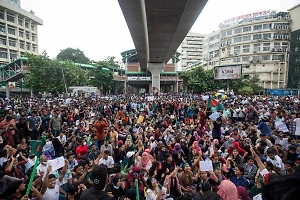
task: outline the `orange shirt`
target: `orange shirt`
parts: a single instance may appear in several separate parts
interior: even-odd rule
[[[109,124],[103,121],[97,121],[94,125],[95,129],[96,127],[96,131],[97,139],[99,140],[103,140],[105,137],[105,131],[104,133],[105,127],[106,129],[109,125]]]

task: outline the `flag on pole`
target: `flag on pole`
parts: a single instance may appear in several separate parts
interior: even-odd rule
[[[33,181],[37,168],[39,161],[39,157],[40,157],[42,153],[43,147],[45,144],[45,142],[46,138],[44,137],[43,136],[42,140],[32,140],[31,143],[31,148],[30,152],[31,154],[35,154],[37,157],[35,161],[34,167],[32,172],[30,178],[26,192],[27,197],[28,196],[31,188],[32,186]]]
[[[136,188],[136,200],[137,200],[141,199],[139,197],[139,190],[138,179],[135,180]]]
[[[33,140],[29,143],[31,143],[31,149],[30,154],[34,154],[38,157],[40,157],[42,153],[43,147],[45,143],[45,140]]]

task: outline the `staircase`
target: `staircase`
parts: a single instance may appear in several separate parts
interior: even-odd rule
[[[0,66],[0,82],[16,82],[25,76],[24,75],[24,74],[29,73],[27,65],[28,58],[24,57],[20,57],[22,58],[17,59],[10,63]]]

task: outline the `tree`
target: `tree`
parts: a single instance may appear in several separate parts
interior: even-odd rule
[[[113,87],[114,81],[113,76],[113,72],[107,67],[109,67],[107,62],[100,61],[95,64],[96,68],[89,71],[89,76],[90,78],[89,85],[91,85],[95,87],[101,88],[101,86],[103,87],[103,91],[105,92],[111,90]]]
[[[53,60],[49,59],[46,55],[39,55],[27,54],[26,56],[28,59],[28,65],[30,73],[25,76],[25,87],[31,89],[35,94],[44,93],[51,93],[55,95],[59,94],[64,93],[66,89],[65,87],[74,86],[82,86],[87,84],[88,78],[87,72],[70,61],[64,61],[64,62],[57,60]]]
[[[184,86],[186,86],[188,90],[191,90],[196,93],[200,93],[213,91],[221,89],[225,89],[227,86],[226,80],[215,80],[214,78],[214,74],[213,70],[207,70],[205,71],[203,67],[199,66],[200,67],[195,67],[195,68],[182,74],[181,77],[183,81]],[[264,89],[256,83],[260,82],[259,81],[259,77],[258,76],[254,76],[246,80],[244,77],[242,79],[232,80],[229,81],[230,85],[230,89],[233,89],[235,92],[240,93],[248,94],[249,93],[257,93]]]
[[[183,79],[183,83],[187,88],[187,89],[191,90],[196,93],[201,93],[211,91],[218,89],[224,88],[224,81],[222,81],[214,80],[213,70],[209,70],[205,71],[203,67],[197,67],[193,69],[182,74],[181,77]]]
[[[88,64],[90,60],[89,58],[85,56],[84,52],[79,49],[67,48],[66,49],[59,51],[61,52],[57,55],[57,59],[59,59],[64,60],[62,61],[69,60],[75,62],[75,63]]]
[[[109,56],[103,61],[101,62],[105,62],[108,63],[111,68],[120,68],[120,67],[117,62],[116,60],[115,62],[115,57],[113,56]]]

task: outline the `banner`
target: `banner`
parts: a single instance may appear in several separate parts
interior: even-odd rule
[[[218,66],[214,67],[214,79],[219,80],[223,80],[240,79],[242,76],[242,65],[229,65],[227,66]]]

